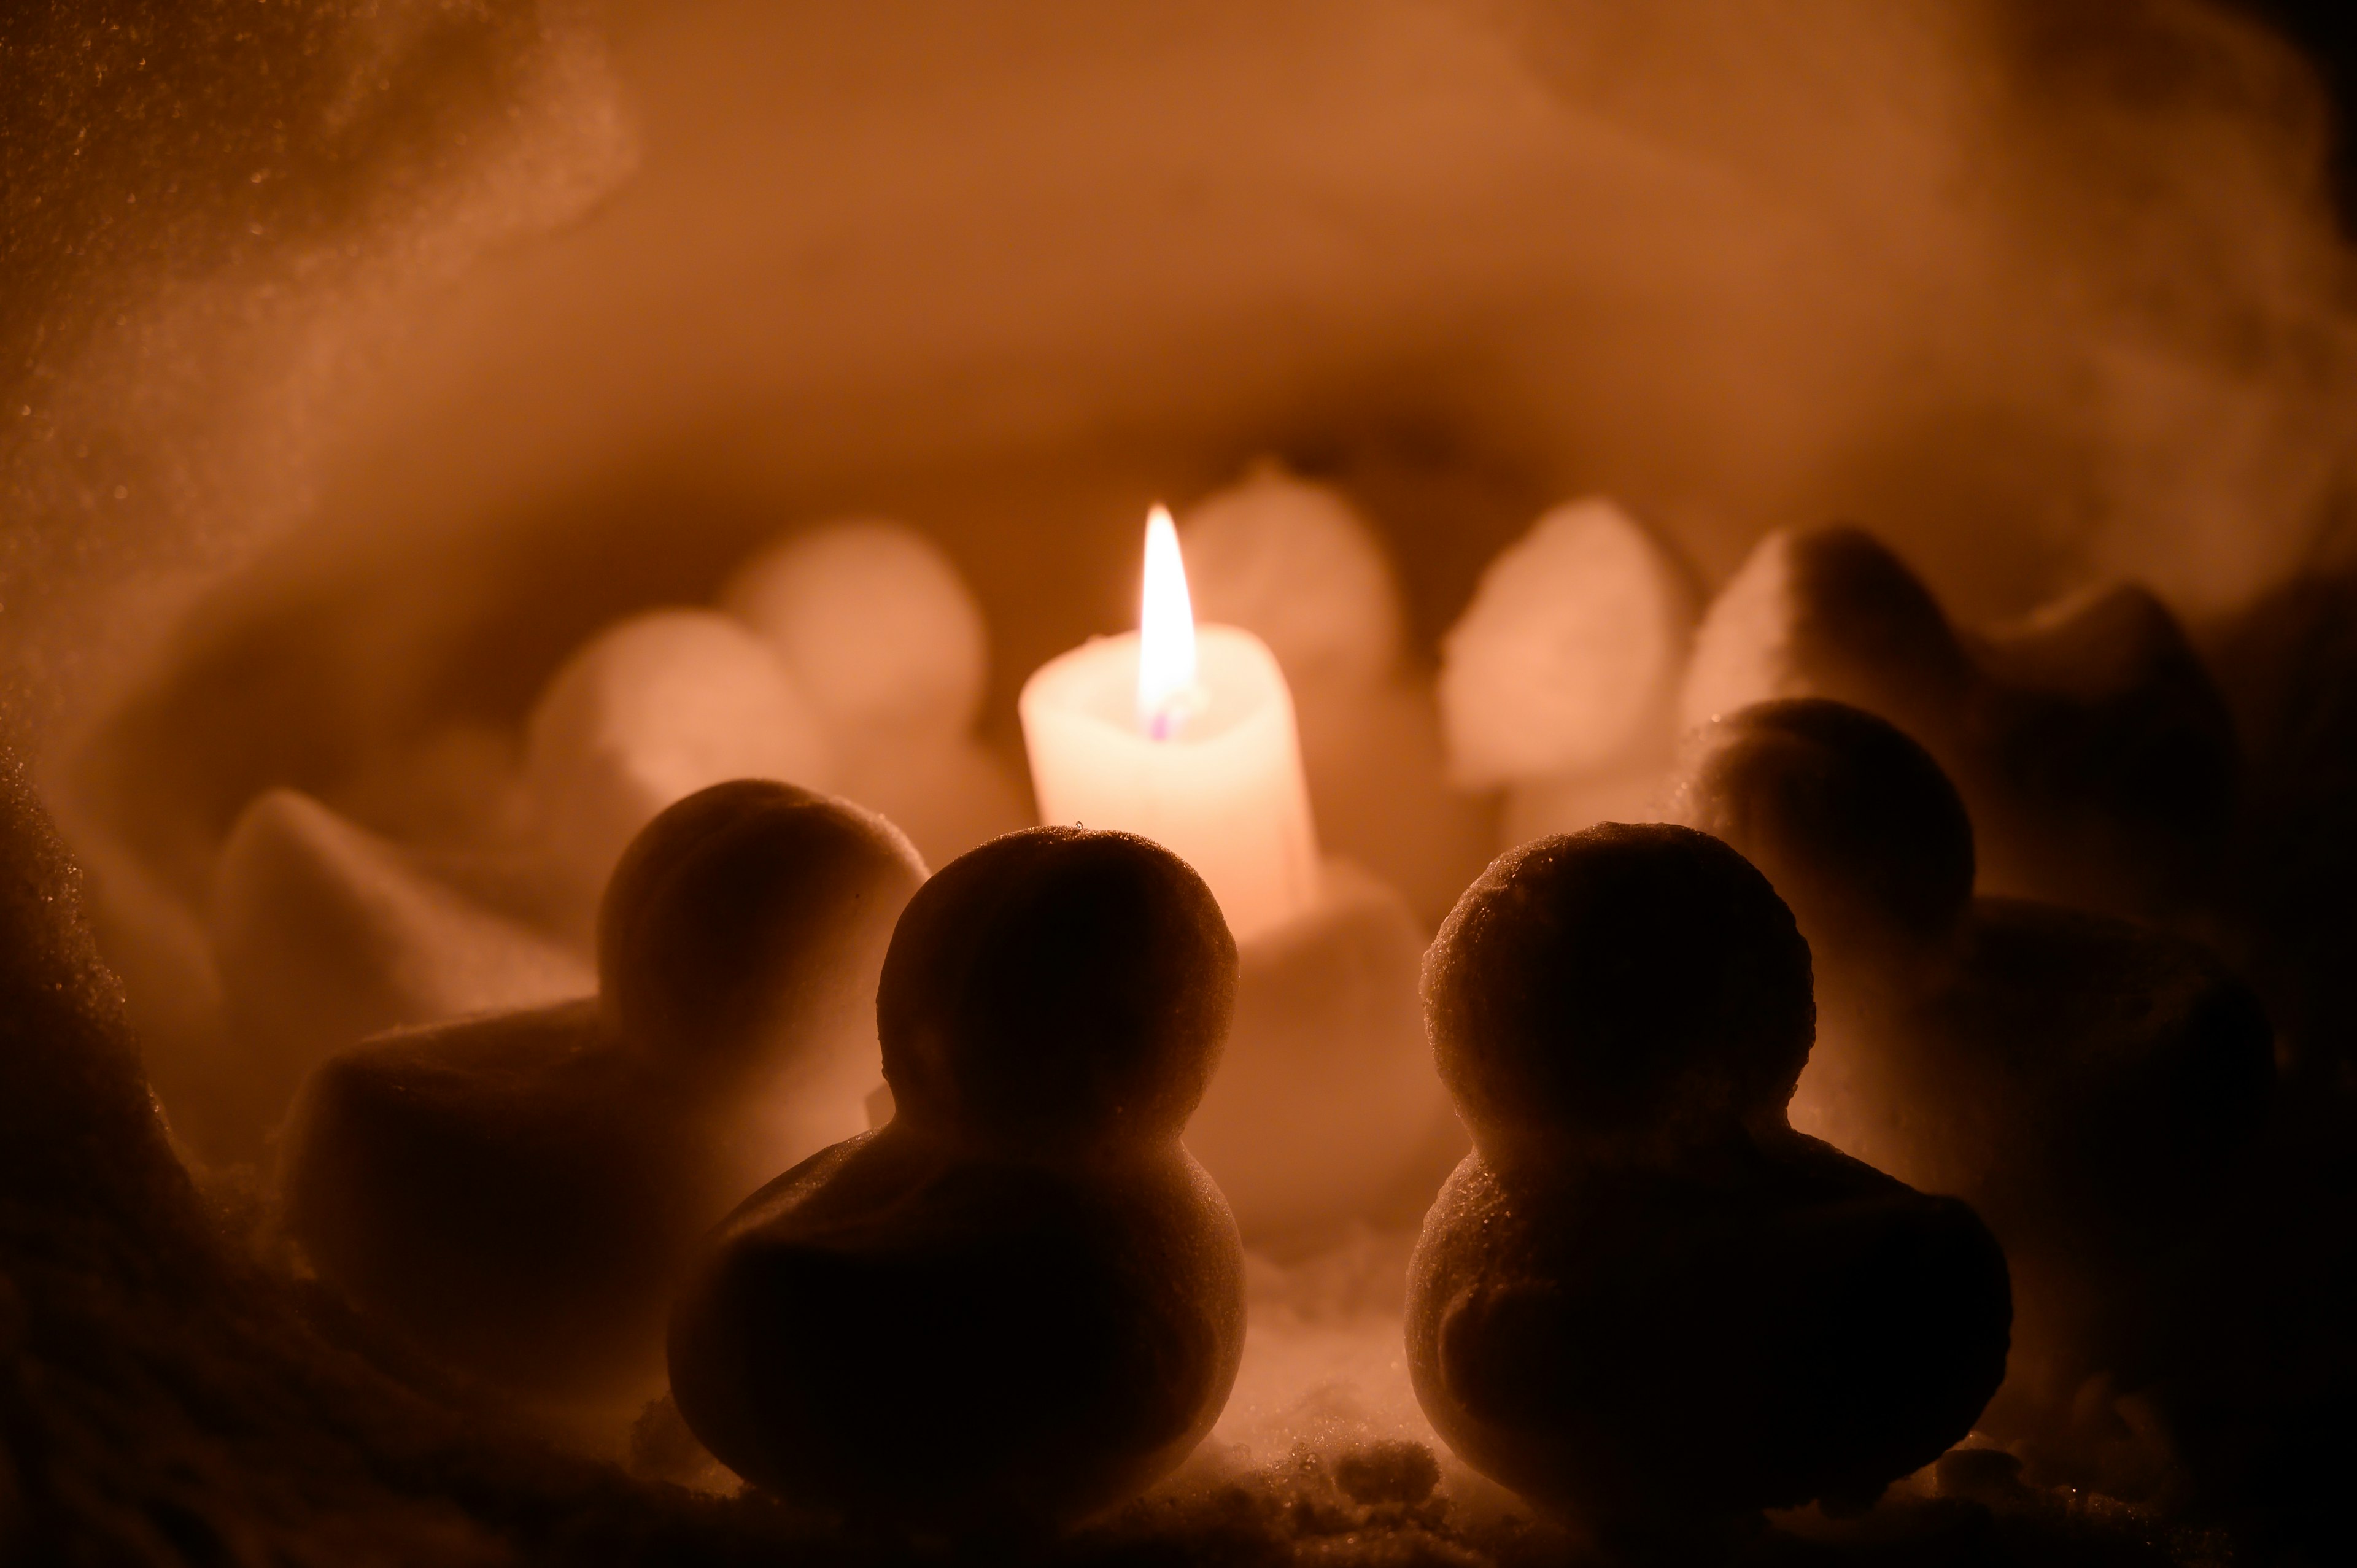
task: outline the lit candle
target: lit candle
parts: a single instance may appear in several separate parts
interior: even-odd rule
[[[1319,865],[1291,696],[1275,659],[1262,640],[1239,628],[1193,625],[1177,536],[1168,511],[1157,505],[1148,521],[1139,633],[1093,639],[1039,668],[1026,683],[1018,706],[1042,821],[1134,832],[1160,843],[1188,861],[1211,886],[1235,937],[1243,941],[1308,912],[1319,896]]]

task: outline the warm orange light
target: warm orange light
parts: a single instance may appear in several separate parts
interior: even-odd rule
[[[1176,736],[1195,703],[1197,662],[1195,629],[1182,557],[1172,518],[1166,507],[1157,504],[1150,512],[1146,534],[1136,703],[1141,729],[1158,740]]]

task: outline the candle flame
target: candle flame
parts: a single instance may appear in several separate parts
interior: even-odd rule
[[[1166,506],[1155,505],[1146,524],[1136,702],[1141,727],[1157,740],[1174,736],[1193,706],[1196,694],[1196,634],[1183,562],[1173,521]]]

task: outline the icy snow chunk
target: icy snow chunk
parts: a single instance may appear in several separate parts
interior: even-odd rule
[[[207,929],[224,992],[233,1058],[221,1070],[249,1078],[247,1141],[257,1144],[311,1068],[332,1052],[384,1028],[436,1022],[486,1010],[534,1006],[595,991],[588,963],[550,939],[479,905],[423,872],[397,847],[300,792],[281,788],[258,797],[241,816],[222,852],[212,884]]]

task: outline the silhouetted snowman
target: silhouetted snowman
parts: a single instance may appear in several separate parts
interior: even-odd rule
[[[1541,839],[1499,858],[1453,910],[1427,957],[1424,989],[1437,1065],[1476,1143],[1436,1201],[1411,1267],[1407,1339],[1413,1381],[1427,1416],[1462,1458],[1617,1552],[1686,1553],[1770,1507],[1861,1507],[1964,1435],[2003,1376],[2011,1309],[2004,1258],[1986,1228],[1963,1202],[1925,1196],[1790,1127],[1784,1112],[1813,1036],[1811,957],[1790,912],[1760,875],[1721,841],[1680,826],[1606,823],[1575,836]]]
[[[675,1309],[670,1340],[674,1398],[690,1428],[725,1465],[785,1498],[855,1520],[922,1531],[1015,1532],[1062,1526],[1126,1498],[1177,1465],[1210,1428],[1233,1384],[1243,1334],[1243,1252],[1226,1203],[1178,1139],[1214,1066],[1232,1004],[1236,950],[1208,887],[1176,855],[1132,835],[1044,827],[996,839],[946,866],[912,898],[892,939],[877,995],[877,1026],[897,1113],[888,1125],[817,1154],[748,1199],[716,1232]]]

